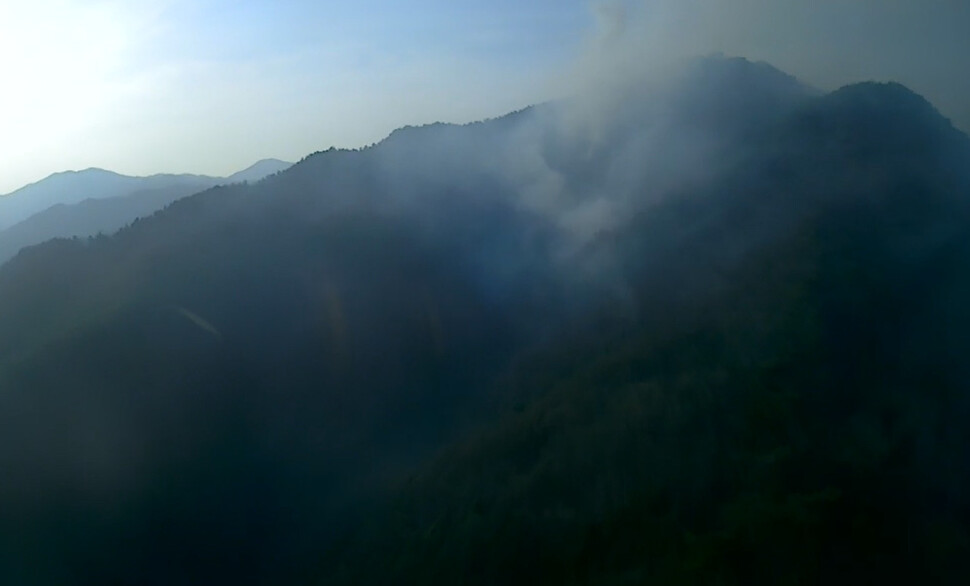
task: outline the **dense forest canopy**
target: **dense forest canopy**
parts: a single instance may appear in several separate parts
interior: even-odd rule
[[[218,186],[184,198],[107,236],[53,240],[23,250],[0,269],[0,579],[7,584],[205,583],[264,584],[853,584],[886,581],[961,584],[970,573],[970,400],[967,363],[970,285],[970,141],[923,99],[899,84],[863,83],[822,94],[764,63],[718,57],[698,60],[664,86],[631,84],[609,101],[580,95],[474,124],[405,127],[368,149],[321,151],[262,181]]]

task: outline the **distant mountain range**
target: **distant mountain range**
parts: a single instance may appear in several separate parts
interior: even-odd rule
[[[179,175],[163,174],[141,177],[126,176],[101,169],[92,169],[59,173],[0,197],[0,264],[25,247],[57,237],[82,237],[112,233],[136,219],[150,214],[178,199],[214,186],[255,181],[284,170],[292,164],[274,159],[266,159],[225,178],[183,174]]]
[[[225,184],[229,184],[258,181],[266,177],[283,171],[290,167],[293,163],[275,159],[264,159],[255,163],[249,167],[233,174],[225,178],[220,183]]]
[[[667,85],[591,89],[591,94],[468,125],[437,124],[400,130],[369,149],[321,151],[260,182],[213,187],[180,199],[110,235],[52,240],[24,249],[0,269],[0,584],[471,584],[704,584],[965,584],[970,570],[970,141],[921,96],[896,83],[860,83],[824,94],[765,64],[716,57],[697,61]]]

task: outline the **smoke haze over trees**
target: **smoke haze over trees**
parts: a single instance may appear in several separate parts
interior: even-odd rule
[[[767,64],[715,56],[694,60],[671,75],[638,77],[471,125],[404,127],[370,148],[320,151],[261,181],[213,187],[176,201],[109,236],[52,240],[23,250],[0,269],[0,577],[5,583],[594,584],[962,583],[970,570],[970,436],[966,332],[970,327],[970,141],[922,97],[896,83],[861,83],[822,93]]]

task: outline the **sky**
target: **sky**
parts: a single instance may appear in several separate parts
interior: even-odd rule
[[[441,121],[466,123],[664,67],[686,57],[718,52],[766,61],[825,91],[864,80],[896,80],[925,95],[963,130],[970,130],[970,1],[951,0],[487,0],[0,0],[0,194],[59,171],[99,167],[137,176],[167,171],[227,175],[266,157],[295,160],[332,146],[352,148],[374,143],[402,125]]]

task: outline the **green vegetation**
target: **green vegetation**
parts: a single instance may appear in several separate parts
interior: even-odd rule
[[[318,153],[263,182],[216,188],[181,200],[109,237],[52,241],[23,251],[0,271],[0,582],[15,584],[756,584],[965,583],[970,573],[970,373],[966,361],[970,320],[970,143],[920,98],[897,85],[863,84],[818,97],[777,71],[738,59],[703,62],[667,105],[630,97],[596,137],[563,131],[561,105],[538,107],[477,125],[406,128],[370,149]],[[615,221],[600,225],[594,194]]]
[[[958,495],[955,474],[965,475],[968,439],[950,409],[968,404],[959,387],[936,380],[909,380],[899,359],[875,350],[866,358],[886,371],[857,373],[847,382],[828,343],[822,293],[854,296],[859,291],[840,274],[830,275],[818,240],[794,237],[789,247],[777,248],[736,272],[734,289],[700,312],[709,318],[666,337],[643,330],[523,364],[511,385],[523,379],[530,388],[538,373],[549,382],[526,404],[513,405],[500,421],[444,453],[433,465],[401,486],[398,498],[327,559],[325,566],[340,568],[325,583],[576,584],[800,584],[895,580],[958,584],[970,573],[966,499]]]

